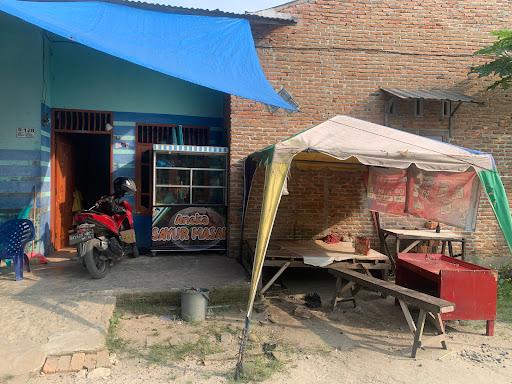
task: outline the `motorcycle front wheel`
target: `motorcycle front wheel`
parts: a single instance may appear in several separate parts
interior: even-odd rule
[[[86,267],[91,276],[95,279],[100,279],[105,277],[108,272],[109,266],[109,262],[103,258],[101,258],[100,252],[92,245],[87,251],[83,257],[85,262]]]

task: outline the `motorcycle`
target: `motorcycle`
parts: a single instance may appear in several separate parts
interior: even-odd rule
[[[77,247],[77,257],[93,278],[98,279],[105,277],[114,262],[118,262],[126,255],[137,258],[139,254],[137,247],[133,221],[132,206],[125,200],[121,200],[127,193],[136,193],[136,187],[133,180],[125,177],[119,177],[114,180],[114,194],[101,197],[92,208],[78,212],[74,216],[74,229],[69,232],[69,244]]]

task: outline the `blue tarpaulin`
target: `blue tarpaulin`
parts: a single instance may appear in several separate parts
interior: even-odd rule
[[[285,109],[294,110],[295,108],[283,100],[274,90],[264,75],[257,56],[249,24],[246,19],[175,14],[98,1],[68,2],[48,2],[5,0],[0,0],[0,10],[50,32],[108,54],[165,74],[216,90]]]

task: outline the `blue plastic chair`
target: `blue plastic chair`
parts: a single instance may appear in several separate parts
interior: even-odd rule
[[[13,219],[15,220],[10,220],[0,225],[0,259],[9,260],[7,259],[13,260],[16,280],[23,280],[23,265],[25,264],[29,273],[30,271],[30,266],[28,257],[24,251],[26,244],[34,239],[35,235],[35,229],[33,224],[30,220],[24,219]]]

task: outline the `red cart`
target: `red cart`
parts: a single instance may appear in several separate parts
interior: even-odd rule
[[[491,337],[494,333],[494,322],[496,318],[497,286],[497,272],[487,268],[439,254],[402,253],[398,255],[396,274],[396,284],[438,297],[456,304],[455,311],[441,315],[443,320],[487,320],[486,334]]]

